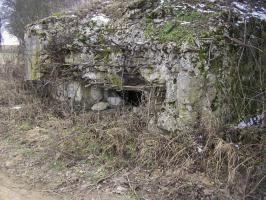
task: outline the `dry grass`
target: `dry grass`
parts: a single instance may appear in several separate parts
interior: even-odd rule
[[[183,135],[181,134],[175,137],[168,136],[164,136],[159,134],[154,134],[148,133],[139,136],[139,161],[145,165],[143,166],[150,167],[161,167],[167,169],[176,167],[186,165],[191,162],[187,162],[192,158],[191,156],[195,157],[196,151],[196,144],[191,136],[192,135]]]
[[[0,133],[1,139],[6,139],[19,146],[23,145],[23,153],[29,160],[34,157],[36,164],[34,168],[22,168],[26,170],[37,170],[35,176],[42,176],[44,172],[37,169],[39,165],[51,174],[47,179],[51,179],[54,172],[64,172],[82,164],[87,169],[90,165],[94,174],[90,175],[90,180],[98,183],[111,178],[116,171],[122,168],[127,170],[140,169],[130,180],[136,179],[141,173],[145,174],[141,181],[136,181],[145,188],[152,188],[153,193],[157,191],[161,199],[193,198],[194,199],[207,198],[208,195],[203,192],[203,188],[212,189],[211,195],[220,195],[217,199],[259,199],[261,194],[265,193],[266,157],[266,140],[264,127],[234,132],[234,130],[219,131],[216,124],[208,123],[205,129],[199,130],[193,134],[182,133],[173,136],[150,133],[146,130],[148,111],[143,110],[139,113],[133,113],[130,108],[124,108],[96,113],[75,113],[66,102],[43,101],[35,95],[27,95],[22,86],[21,67],[9,65],[5,66],[1,78],[0,90],[2,91],[0,97]],[[198,180],[194,177],[199,173],[210,179],[213,184],[206,184],[205,178]],[[148,190],[135,191],[135,185],[130,182],[134,192],[140,195],[150,194]],[[161,174],[157,178],[149,177],[147,174],[152,174],[159,170]],[[21,105],[21,110],[11,109],[16,105]],[[203,152],[197,152],[200,145]],[[168,189],[162,191],[160,187]]]

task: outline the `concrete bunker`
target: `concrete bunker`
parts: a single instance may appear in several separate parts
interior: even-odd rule
[[[190,131],[202,125],[207,126],[206,121],[218,121],[222,124],[237,121],[239,117],[257,113],[265,103],[265,97],[250,91],[263,91],[266,82],[256,83],[265,72],[265,62],[257,62],[264,59],[265,42],[258,38],[265,38],[265,21],[253,16],[244,24],[240,13],[224,13],[218,6],[214,13],[223,15],[203,14],[193,7],[188,9],[180,2],[177,7],[172,10],[183,15],[177,16],[170,13],[168,18],[160,17],[159,9],[154,9],[155,16],[151,17],[147,15],[139,16],[139,24],[126,16],[120,19],[107,19],[101,17],[81,16],[77,13],[67,14],[61,17],[52,16],[27,26],[26,40],[28,80],[39,80],[54,79],[71,80],[73,85],[62,86],[61,93],[89,108],[95,107],[97,111],[124,105],[146,107],[152,106],[160,111],[154,117],[154,127],[167,132],[176,132]],[[255,46],[242,45],[234,38],[241,38],[247,32],[251,40]],[[228,23],[228,14],[236,16]],[[247,97],[256,97],[256,101],[250,101]],[[246,60],[245,51],[252,59]],[[242,55],[238,48],[246,49]],[[77,80],[82,87],[78,86],[73,80]],[[94,106],[100,103],[104,106]],[[55,43],[59,45],[54,49]],[[65,88],[70,91],[65,93]],[[158,89],[164,89],[160,93]],[[244,95],[246,101],[242,101]]]

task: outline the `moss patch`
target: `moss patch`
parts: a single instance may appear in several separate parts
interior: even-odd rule
[[[182,21],[190,22],[203,21],[208,19],[209,16],[210,18],[210,14],[203,13],[196,11],[189,11],[191,12],[185,11],[177,11],[176,19]]]
[[[187,41],[192,42],[194,37],[193,31],[188,29],[188,28],[178,25],[175,21],[171,22],[168,22],[161,27],[159,28],[155,27],[155,25],[150,21],[148,21],[146,25],[145,34],[146,37],[149,38],[153,39],[158,40],[161,42],[172,42],[181,43]]]
[[[116,74],[113,73],[113,74],[108,75],[108,78],[112,85],[117,86],[121,88],[122,88],[123,82],[121,78],[122,77],[120,77]]]
[[[32,80],[39,80],[40,78],[40,64],[39,60],[40,58],[40,54],[39,50],[35,49],[33,52],[33,53],[31,57],[29,68],[29,79]]]
[[[162,25],[157,25],[153,22],[153,18],[157,18],[155,14],[147,16],[145,23],[145,37],[153,39],[158,40],[162,42],[174,42],[178,44],[185,42],[193,43],[196,36],[207,30],[201,25],[206,25],[206,23],[213,14],[209,14],[203,13],[196,11],[181,11],[172,11],[173,15],[172,19],[167,21]]]

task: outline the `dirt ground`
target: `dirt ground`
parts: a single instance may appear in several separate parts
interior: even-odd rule
[[[53,196],[43,193],[45,192],[39,191],[35,191],[31,189],[26,185],[18,182],[20,182],[19,180],[11,179],[7,174],[0,172],[0,200],[37,200],[35,199],[42,200],[58,200],[63,198],[61,197]]]
[[[51,134],[48,129],[51,124],[45,128],[35,127],[30,127],[26,124],[21,125],[17,122],[8,119],[10,116],[6,112],[7,108],[0,107],[0,114],[3,118],[0,119],[0,200],[128,200],[133,198],[125,191],[118,191],[123,187],[110,183],[108,187],[111,189],[104,188],[100,185],[96,184],[98,180],[108,179],[109,174],[93,168],[82,162],[78,162],[76,165],[65,167],[65,163],[58,158],[51,156],[59,153],[54,150],[47,151],[49,148],[49,141],[53,142],[54,138],[50,138]],[[58,124],[53,118],[50,122]],[[51,130],[55,130],[55,126],[51,126]],[[88,178],[92,176],[93,181]],[[16,116],[19,111],[15,111]],[[60,123],[65,122],[63,119]]]
[[[0,172],[0,200],[68,200],[73,199],[72,197],[68,197],[64,195],[55,194],[51,194],[47,191],[40,190],[34,189],[30,187],[21,181],[22,180],[11,177],[7,174]],[[125,199],[110,193],[100,191],[102,192],[92,193],[85,198],[81,198],[84,200],[121,200]]]

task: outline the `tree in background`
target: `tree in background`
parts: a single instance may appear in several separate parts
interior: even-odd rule
[[[24,45],[24,40],[25,26],[37,20],[48,16],[54,11],[59,11],[67,7],[71,7],[73,0],[2,0],[2,6],[0,3],[0,9],[3,13],[0,13],[0,19],[4,19],[2,21],[5,27],[9,33],[17,37],[20,43]],[[86,0],[75,0],[74,2],[80,2]]]
[[[1,7],[2,13],[0,17],[1,18],[5,21],[5,26],[10,33],[11,34],[17,37],[20,43],[24,45],[24,40],[25,26],[41,18],[48,16],[50,12],[50,0],[3,0],[2,6]]]
[[[0,46],[1,48],[2,40],[3,40],[2,37],[2,19],[0,17]]]

